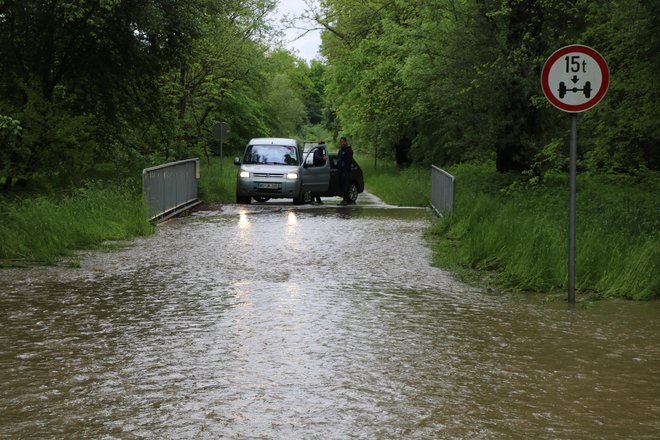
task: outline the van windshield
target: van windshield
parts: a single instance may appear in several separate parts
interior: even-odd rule
[[[292,146],[272,145],[250,145],[246,150],[243,164],[257,164],[280,165],[298,165],[299,163],[297,148]]]

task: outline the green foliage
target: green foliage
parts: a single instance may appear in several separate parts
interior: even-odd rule
[[[321,124],[324,120],[324,109],[325,105],[324,92],[324,84],[323,77],[325,70],[325,65],[316,60],[312,60],[310,68],[307,76],[309,79],[309,85],[306,90],[305,97],[305,103],[308,123],[312,125]]]
[[[392,162],[379,163],[376,168],[365,158],[356,157],[363,170],[366,189],[376,195],[388,204],[403,206],[429,206],[430,179],[430,169],[418,167],[401,167]]]
[[[212,128],[221,120],[232,128],[224,149],[238,151],[248,138],[266,135],[290,136],[302,133],[307,125],[324,125],[335,139],[340,133],[349,136],[356,150],[403,164],[438,165],[492,159],[499,170],[526,170],[538,176],[564,168],[568,121],[541,97],[539,78],[542,63],[553,50],[574,42],[591,44],[608,59],[612,82],[607,96],[597,108],[580,117],[580,167],[593,172],[632,172],[660,167],[660,140],[657,77],[660,66],[660,47],[656,35],[660,19],[658,2],[507,0],[485,2],[470,0],[327,0],[305,10],[306,16],[325,28],[322,51],[328,62],[307,64],[286,51],[265,44],[276,39],[266,18],[276,5],[274,0],[237,2],[208,0],[184,0],[176,2],[144,2],[109,0],[59,0],[47,2],[28,0],[20,2],[2,2],[0,25],[0,174],[6,192],[26,182],[38,188],[76,186],[95,174],[95,163],[114,163],[116,169],[131,173],[146,165],[195,156],[211,157],[220,150]]]
[[[436,260],[440,265],[494,273],[494,282],[509,288],[547,292],[566,289],[567,271],[567,218],[566,205],[568,185],[564,175],[549,175],[542,184],[531,186],[516,176],[496,174],[482,166],[462,165],[450,170],[457,178],[457,191],[455,211],[435,224],[431,233],[435,238]],[[620,175],[608,178],[583,176],[579,179],[576,279],[576,286],[579,291],[609,297],[646,299],[660,296],[660,284],[656,275],[660,269],[660,216],[660,203],[656,196],[660,179],[656,174],[645,174],[643,183]]]
[[[610,86],[606,97],[593,112],[588,112],[584,119],[584,127],[579,130],[588,133],[588,148],[584,156],[583,165],[593,171],[628,172],[644,167],[658,170],[660,166],[660,127],[657,122],[660,118],[658,75],[660,67],[660,44],[657,37],[657,30],[660,26],[660,6],[658,2],[637,0],[629,2],[607,2],[603,4],[591,4],[589,12],[590,26],[585,33],[585,38],[600,51],[607,61],[611,75]]]
[[[441,165],[472,161],[493,160],[499,171],[531,171],[540,174],[562,166],[556,147],[559,142],[567,143],[569,123],[565,115],[550,106],[542,96],[540,74],[543,63],[554,50],[571,43],[590,44],[608,59],[611,75],[610,91],[601,104],[580,119],[580,141],[581,166],[593,171],[629,172],[641,168],[659,169],[660,164],[658,123],[660,108],[657,104],[660,49],[656,36],[660,21],[660,8],[657,3],[642,0],[593,2],[566,0],[501,0],[493,2],[442,0],[389,1],[327,0],[317,13],[317,20],[326,30],[323,36],[323,53],[329,62],[326,68],[326,101],[331,105],[343,130],[362,151],[396,159],[398,163],[412,162]]]
[[[0,113],[10,115],[21,122],[22,133],[4,145],[7,149],[0,157],[0,168],[5,176],[5,191],[11,190],[11,182],[32,182],[40,180],[55,188],[79,184],[83,176],[91,170],[99,152],[108,150],[108,144],[118,144],[127,133],[119,129],[126,120],[139,121],[134,127],[150,125],[157,117],[158,90],[155,86],[158,75],[179,59],[188,44],[196,1],[179,2],[168,6],[156,3],[141,5],[135,2],[85,0],[75,1],[62,0],[47,2],[28,0],[20,2],[3,2],[0,24],[0,56],[3,60],[0,70]]]
[[[18,153],[15,149],[23,129],[21,125],[20,121],[10,116],[0,114],[0,175],[7,175],[9,171],[9,166],[12,156]]]
[[[105,189],[102,185],[88,185],[56,200],[42,196],[38,196],[12,201],[0,201],[0,265],[34,262],[54,264],[60,257],[72,255],[72,250],[94,248],[109,240],[124,240],[151,234],[154,228],[146,220],[146,207],[140,192],[130,185],[126,184]]]
[[[302,141],[307,140],[319,140],[325,141],[329,148],[332,150],[334,145],[333,141],[334,137],[332,132],[325,127],[321,125],[314,125],[308,124],[301,127],[299,133]]]
[[[162,141],[164,157],[160,160],[181,159],[199,155],[208,157],[219,150],[219,141],[213,137],[213,126],[220,121],[228,123],[230,128],[228,143],[244,143],[246,138],[265,134],[270,130],[271,122],[263,98],[269,89],[265,74],[267,62],[265,47],[257,41],[267,27],[262,17],[273,8],[272,2],[206,2],[202,3],[202,12],[197,19],[198,37],[192,41],[188,52],[181,62],[163,75],[160,80],[161,87],[165,95],[165,101],[160,111],[164,118],[162,122],[164,135]]]
[[[0,2],[0,93],[0,176],[5,192],[17,191],[19,186],[28,186],[37,191],[52,191],[81,185],[97,173],[97,164],[111,164],[118,174],[133,175],[144,167],[178,159],[200,156],[209,159],[220,151],[219,140],[213,136],[213,128],[220,120],[229,124],[230,135],[223,145],[225,151],[237,151],[249,138],[267,135],[292,136],[312,117],[319,124],[322,105],[322,67],[318,64],[311,67],[281,49],[270,51],[265,42],[272,39],[272,29],[265,19],[277,3],[271,0],[236,2],[209,0],[186,0],[174,2],[144,2],[109,0],[55,0],[47,4],[34,0],[20,2]]]
[[[2,135],[3,140],[3,144],[7,142],[7,138],[13,136],[17,136],[21,133],[22,129],[20,121],[13,118],[9,116],[4,115],[0,115],[0,132]]]
[[[302,101],[294,92],[288,76],[284,72],[273,76],[271,80],[269,90],[265,99],[266,103],[266,109],[267,114],[272,115],[272,122],[274,133],[294,133],[304,120],[305,112],[304,105]]]

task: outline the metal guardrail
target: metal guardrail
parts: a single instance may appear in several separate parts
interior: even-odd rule
[[[453,209],[455,197],[455,184],[454,186],[455,177],[443,170],[435,166],[432,166],[431,181],[431,205],[438,215],[442,216],[445,212],[451,212]]]
[[[143,188],[143,193],[147,202],[149,220],[168,218],[173,216],[200,203],[197,197],[198,187],[198,180],[200,176],[200,166],[198,157],[193,159],[184,160],[144,169],[142,174]]]

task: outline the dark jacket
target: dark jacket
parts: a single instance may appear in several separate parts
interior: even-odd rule
[[[322,166],[326,163],[324,152],[321,148],[316,148],[318,149],[314,150],[313,157],[313,165],[316,166]]]
[[[348,146],[345,148],[340,148],[338,155],[337,166],[338,170],[342,173],[349,173],[353,162],[353,152],[352,147]]]

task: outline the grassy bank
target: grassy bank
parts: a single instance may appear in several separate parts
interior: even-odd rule
[[[449,170],[457,177],[456,210],[446,218],[436,223],[431,232],[435,239],[435,258],[439,265],[456,269],[477,270],[480,276],[487,274],[494,284],[512,289],[544,292],[565,291],[567,287],[567,208],[568,184],[566,175],[547,176],[542,183],[531,185],[519,176],[498,174],[489,166],[462,165]],[[635,299],[648,299],[660,296],[660,202],[657,197],[659,182],[658,175],[649,174],[636,178],[625,176],[578,176],[576,287],[577,291],[594,297],[617,297]]]
[[[416,167],[400,168],[394,162],[379,161],[375,168],[372,158],[357,156],[356,159],[363,170],[366,189],[379,197],[387,203],[402,206],[428,206],[430,195],[430,169]]]
[[[549,293],[567,291],[567,216],[568,183],[566,175],[551,175],[534,185],[521,175],[496,173],[492,164],[484,165],[461,165],[448,169],[457,179],[456,206],[454,212],[435,223],[429,232],[434,247],[436,264],[453,270],[468,278],[508,289]],[[660,201],[657,196],[660,185],[660,176],[648,173],[640,176],[596,176],[580,175],[578,179],[576,288],[578,292],[592,297],[615,297],[635,299],[660,298]],[[388,203],[413,206],[427,206],[430,193],[430,170],[410,169],[401,170],[390,163],[378,167],[364,166],[368,189]]]
[[[229,157],[225,157],[221,164],[219,157],[211,157],[210,162],[205,159],[201,159],[201,165],[199,185],[199,198],[206,203],[235,203],[236,199],[236,175],[238,167],[233,164],[233,158]]]
[[[125,185],[106,188],[99,185],[92,185],[61,197],[32,196],[24,199],[0,200],[0,266],[19,265],[29,262],[52,264],[61,257],[72,255],[72,250],[94,248],[109,240],[122,240],[153,233],[153,226],[146,221],[146,208],[140,191]]]

